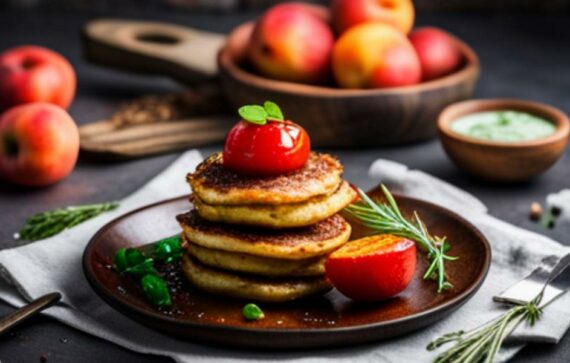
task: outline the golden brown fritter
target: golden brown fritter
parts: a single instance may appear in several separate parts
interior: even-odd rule
[[[356,193],[347,182],[342,182],[339,188],[333,193],[329,195],[314,197],[305,202],[288,204],[272,205],[215,205],[207,204],[196,195],[192,195],[191,201],[202,217],[209,220],[218,222],[256,226],[267,228],[280,229],[307,226],[316,223],[333,215],[340,211],[354,200]]]
[[[208,248],[272,258],[295,260],[324,255],[344,244],[350,238],[351,226],[338,214],[306,227],[283,230],[275,230],[244,226],[224,224],[208,221],[201,217],[195,209],[185,214],[177,216],[178,221],[183,229],[185,235],[188,240],[203,247]]]
[[[206,248],[188,241],[187,242],[186,252],[195,259],[204,265],[220,269],[269,277],[280,277],[321,276],[325,274],[324,265],[326,256],[303,259],[297,260],[262,257],[244,253],[229,252],[222,250]]]
[[[211,293],[242,298],[250,300],[270,302],[284,302],[312,295],[324,293],[332,288],[329,282],[323,277],[288,278],[286,279],[273,279],[257,277],[228,272],[204,266],[186,254],[182,259],[182,267],[185,274],[191,283],[195,286]]]
[[[240,175],[223,167],[223,158],[222,153],[215,153],[202,162],[197,168],[195,172],[188,175],[187,179],[191,186],[194,194],[205,203],[213,205],[253,205],[257,204],[270,205],[298,203],[320,196],[329,195],[336,191],[341,183],[343,168],[339,161],[331,155],[313,152],[303,168],[288,174],[266,177],[257,177]]]

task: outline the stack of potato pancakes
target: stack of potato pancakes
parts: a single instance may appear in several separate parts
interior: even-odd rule
[[[183,229],[182,235],[187,245],[187,252],[183,258],[183,269],[189,280],[197,287],[212,293],[262,301],[286,301],[325,292],[331,288],[324,275],[324,262],[328,254],[348,241],[352,228],[338,212],[354,200],[356,193],[342,177],[343,168],[339,161],[330,155],[313,152],[303,168],[285,175],[258,177],[240,175],[223,167],[222,153],[213,154],[199,165],[194,173],[187,176],[193,192],[191,199],[195,209],[177,217]]]

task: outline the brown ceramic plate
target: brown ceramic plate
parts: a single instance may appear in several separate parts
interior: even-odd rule
[[[482,234],[471,224],[451,211],[423,201],[397,195],[398,202],[405,215],[417,211],[433,234],[446,235],[452,243],[450,254],[460,257],[460,262],[448,263],[447,270],[454,289],[438,295],[434,282],[426,282],[420,279],[426,267],[425,258],[419,258],[417,271],[410,286],[397,297],[379,303],[357,303],[346,298],[335,290],[323,296],[280,304],[260,304],[267,318],[254,322],[245,322],[242,316],[242,308],[246,301],[207,294],[190,286],[176,266],[165,272],[169,285],[177,290],[173,294],[173,306],[166,311],[157,311],[146,302],[134,281],[120,276],[110,268],[115,251],[122,247],[136,247],[178,233],[180,229],[174,217],[190,208],[187,196],[169,200],[138,209],[107,224],[93,237],[87,246],[83,258],[84,271],[88,281],[101,298],[118,311],[143,324],[176,337],[200,342],[246,348],[275,348],[279,349],[333,347],[381,340],[414,331],[440,320],[465,303],[480,287],[487,273],[491,258],[490,245]],[[372,191],[372,195],[379,196],[378,191]],[[354,234],[366,233],[361,230]]]

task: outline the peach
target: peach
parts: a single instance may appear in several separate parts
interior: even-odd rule
[[[391,26],[376,22],[362,24],[351,28],[338,39],[333,49],[333,73],[338,84],[344,88],[376,88],[395,87],[416,84],[421,80],[421,69],[418,57],[412,45],[405,35]]]
[[[288,81],[313,84],[324,82],[330,75],[330,59],[334,41],[334,36],[332,30],[325,20],[321,17],[310,6],[300,3],[285,3],[271,8],[258,20],[253,31],[248,48],[248,54],[250,62],[259,73],[270,78]]]
[[[418,55],[422,70],[422,79],[426,81],[442,77],[453,72],[459,68],[463,60],[462,54],[455,41],[447,32],[434,27],[425,27],[413,31],[409,36],[410,40],[414,47]]]
[[[76,90],[76,76],[71,64],[60,54],[45,48],[34,46],[22,46],[8,50],[0,55],[0,111],[19,104],[35,102],[49,102],[67,108],[72,101]]]
[[[333,0],[331,10],[332,8],[333,23],[336,30],[339,34],[356,25],[367,22],[373,21],[377,21],[392,25],[401,31],[407,34],[412,29],[414,21],[415,13],[412,0]]]
[[[47,103],[30,103],[13,107],[0,116],[0,176],[13,183],[29,186],[45,186],[61,180],[67,176],[74,168],[79,152],[79,133],[76,124],[66,111],[55,105]]]

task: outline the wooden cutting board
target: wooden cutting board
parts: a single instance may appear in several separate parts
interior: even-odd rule
[[[236,122],[235,117],[227,116],[206,116],[183,120],[141,124],[122,127],[109,120],[105,120],[92,123],[80,127],[81,151],[89,157],[100,159],[120,160],[138,158],[151,155],[176,151],[218,143],[222,143],[228,131]]]
[[[211,81],[217,76],[216,54],[225,41],[225,35],[202,31],[177,25],[159,23],[112,19],[100,19],[88,23],[83,30],[83,49],[85,57],[91,62],[133,72],[168,75],[191,87]],[[226,111],[225,99],[218,84],[214,81],[216,89],[208,95],[208,99],[201,102],[209,102],[215,105],[215,109],[206,111],[200,109],[199,114],[208,116],[185,117],[175,121],[122,124],[109,120],[103,120],[80,127],[81,149],[84,154],[99,159],[129,159],[176,151],[223,142],[227,133],[237,119],[224,115],[209,115]],[[204,108],[197,104],[196,108]]]

